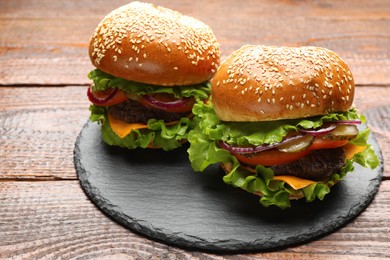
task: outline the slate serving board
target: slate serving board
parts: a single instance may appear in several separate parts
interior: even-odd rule
[[[355,217],[370,203],[376,193],[382,177],[383,163],[373,171],[356,165],[354,173],[349,173],[345,180],[335,185],[325,200],[306,203],[302,200],[292,201],[292,208],[282,210],[275,207],[263,208],[258,201],[258,197],[224,184],[222,180],[223,173],[217,165],[208,169],[206,173],[196,173],[191,170],[187,155],[187,146],[168,152],[157,150],[130,150],[108,146],[101,141],[100,126],[88,121],[77,138],[74,153],[74,162],[81,186],[87,195],[96,206],[114,220],[131,230],[154,240],[182,248],[224,253],[259,251],[267,251],[303,243],[316,239],[342,226]],[[370,142],[380,157],[380,151],[375,138],[371,135]]]

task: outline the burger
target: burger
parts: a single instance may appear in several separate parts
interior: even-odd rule
[[[108,14],[98,25],[91,38],[89,48],[89,56],[92,63],[96,68],[90,72],[88,76],[93,82],[88,89],[87,95],[92,104],[90,108],[91,113],[90,120],[101,124],[102,138],[106,144],[134,149],[138,147],[143,148],[160,148],[166,150],[170,150],[180,146],[187,140],[187,134],[194,126],[192,111],[193,103],[208,99],[210,92],[210,80],[219,66],[220,52],[219,45],[211,29],[200,21],[172,10],[146,3],[133,2],[117,9]]]
[[[330,188],[354,168],[353,163],[358,163],[365,167],[376,168],[379,163],[373,149],[367,142],[370,130],[365,123],[365,118],[357,112],[353,105],[354,91],[354,82],[352,74],[346,63],[335,53],[324,48],[314,47],[283,47],[246,45],[235,51],[224,61],[216,73],[212,81],[210,101],[206,103],[199,102],[194,106],[193,111],[197,125],[189,134],[190,147],[188,151],[191,164],[195,171],[202,171],[210,165],[220,163],[225,173],[223,179],[226,183],[260,196],[260,203],[266,206],[275,205],[281,208],[291,207],[291,200],[303,198],[309,202],[318,199],[323,200],[325,195],[330,192]]]

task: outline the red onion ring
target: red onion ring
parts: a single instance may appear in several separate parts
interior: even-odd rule
[[[144,100],[152,106],[163,109],[169,109],[181,107],[185,105],[190,99],[191,98],[184,98],[176,99],[172,101],[163,101],[156,99],[150,95],[143,95]]]
[[[298,130],[303,133],[308,134],[315,136],[319,136],[327,134],[334,130],[336,128],[336,124],[332,124],[330,125],[316,130],[310,129],[312,130],[302,129]]]
[[[331,124],[315,130],[313,129],[300,129],[299,131],[303,133],[308,134],[315,136],[319,136],[324,135],[329,133],[335,129],[337,125],[357,125],[361,124],[361,121],[359,120],[338,120],[340,121],[328,122],[331,123]]]
[[[229,144],[223,141],[218,141],[218,145],[222,148],[229,151],[233,153],[243,154],[254,153],[268,150],[279,146],[286,143],[303,137],[305,135],[297,134],[299,135],[292,136],[284,139],[280,142],[276,142],[272,144],[261,145],[252,147],[246,147],[229,145]]]
[[[104,104],[108,102],[110,100],[116,95],[119,90],[116,88],[112,88],[110,92],[108,93],[106,97],[102,98],[98,97],[92,93],[91,88],[90,86],[87,91],[87,95],[89,100],[93,103],[98,105],[100,104]]]
[[[337,124],[353,125],[358,125],[362,123],[361,120],[338,120],[340,121],[331,122]]]

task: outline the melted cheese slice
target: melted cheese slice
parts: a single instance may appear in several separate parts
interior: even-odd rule
[[[366,148],[366,146],[358,146],[353,144],[347,143],[343,148],[345,152],[346,159],[352,159],[354,155],[365,150]]]
[[[108,114],[108,117],[109,123],[111,127],[115,134],[116,134],[121,138],[123,138],[130,134],[132,130],[135,130],[144,128],[148,128],[148,124],[134,123],[128,123],[121,120],[119,120]],[[170,122],[164,124],[166,125],[173,125],[179,122],[180,121],[174,121]]]
[[[292,187],[293,189],[298,190],[308,186],[314,183],[315,183],[315,181],[304,179],[298,177],[286,175],[282,175],[278,176],[274,176],[273,179],[283,181]]]
[[[148,127],[146,124],[132,123],[128,123],[121,120],[119,120],[113,117],[109,114],[108,113],[108,117],[109,123],[111,127],[115,134],[119,136],[121,138],[123,138],[129,134],[133,130],[145,128],[149,128]]]

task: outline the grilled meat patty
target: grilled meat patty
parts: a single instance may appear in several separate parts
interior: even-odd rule
[[[343,148],[335,148],[331,149],[327,149],[315,150],[307,156],[295,161],[290,163],[273,166],[271,166],[276,175],[292,175],[298,177],[312,180],[317,181],[323,180],[328,178],[335,173],[339,173],[345,162],[345,153]]]
[[[149,119],[163,120],[164,122],[168,122],[180,120],[180,118],[188,115],[192,112],[180,113],[168,112],[157,108],[147,107],[142,105],[136,101],[130,99],[126,101],[112,106],[108,108],[108,113],[117,119],[124,121],[128,123],[142,123],[146,124]]]

